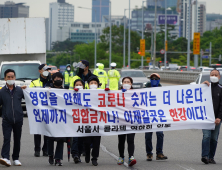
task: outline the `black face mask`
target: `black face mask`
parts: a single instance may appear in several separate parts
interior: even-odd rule
[[[78,69],[78,74],[83,74],[84,70],[85,69],[79,68]]]
[[[62,86],[62,81],[60,80],[56,80],[55,82],[54,80],[54,85],[58,87]]]

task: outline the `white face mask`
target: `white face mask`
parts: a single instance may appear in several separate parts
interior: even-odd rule
[[[127,84],[123,84],[123,89],[129,90],[131,87],[131,85]]]
[[[14,85],[15,84],[15,80],[8,80],[6,81],[8,85]]]
[[[83,88],[83,86],[76,86],[77,89],[82,90]]]
[[[218,77],[212,76],[210,76],[210,80],[212,83],[216,83],[220,81],[219,80]]]
[[[44,74],[42,75],[46,77],[50,74],[49,73],[48,71],[45,71],[41,74]]]
[[[97,89],[99,87],[97,85],[93,84],[91,86],[90,84],[90,89]]]
[[[67,68],[68,71],[70,71],[70,68]]]

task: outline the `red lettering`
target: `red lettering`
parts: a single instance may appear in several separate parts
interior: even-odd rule
[[[88,123],[89,123],[89,113],[88,109],[82,109],[81,111],[82,123],[85,123],[83,124]]]
[[[91,124],[92,123],[98,123],[98,118],[97,117],[98,115],[96,110],[90,109],[90,111],[94,111],[96,113],[92,114],[90,113]]]
[[[72,114],[73,119],[73,123],[80,123],[79,110],[80,109],[72,109],[73,115]]]
[[[102,98],[99,98],[100,102],[100,106],[99,104],[98,107],[106,107],[105,100],[105,94],[98,94],[98,96],[102,96]]]
[[[124,93],[122,93],[122,102],[123,100],[122,104],[120,103],[119,92],[117,95],[117,100],[118,106],[122,106],[125,107],[125,100]]]
[[[170,114],[170,115],[173,119],[173,121],[180,121],[178,118],[176,109],[171,109],[169,110]]]
[[[177,115],[179,115],[181,120],[186,121],[187,119],[186,114],[185,114],[186,112],[185,108],[178,108],[177,110],[181,112]]]
[[[109,93],[108,96],[108,101],[111,103],[107,106],[110,107],[115,107],[117,106],[112,103],[115,102],[115,93]]]
[[[100,113],[100,117],[99,121],[101,122],[102,119],[103,121],[103,122],[107,123],[106,115],[106,111],[99,111]]]

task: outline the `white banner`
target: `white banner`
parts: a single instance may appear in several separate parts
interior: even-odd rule
[[[139,133],[161,131],[179,130],[184,129],[215,129],[215,124],[214,123],[215,119],[212,102],[211,92],[211,88],[206,85],[184,85],[182,86],[173,86],[152,88],[148,88],[133,90],[129,90],[123,93],[119,91],[89,90],[81,90],[78,92],[60,89],[27,88],[24,92],[31,134],[40,134],[53,137],[66,137],[89,136],[106,136],[131,133]]]

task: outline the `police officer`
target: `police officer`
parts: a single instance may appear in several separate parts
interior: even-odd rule
[[[94,75],[89,69],[89,62],[86,60],[82,60],[77,64],[76,68],[78,69],[77,73],[78,71],[77,75],[72,78],[70,82],[69,90],[73,90],[75,88],[73,88],[75,80],[80,79],[84,82],[85,82],[85,89],[89,89],[87,82],[89,77],[92,77],[90,76]]]
[[[49,70],[51,70],[51,68],[44,64],[42,64],[39,66],[39,70],[40,76],[38,79],[32,81],[30,85],[30,88],[41,88],[50,87],[51,82],[52,84],[51,77],[51,73],[50,75]],[[34,137],[34,146],[35,144],[34,151],[35,151],[34,156],[36,157],[40,157],[41,143],[41,135],[39,134],[35,134]],[[44,136],[44,142],[42,150],[43,152],[43,156],[48,156],[47,141],[47,136]]]
[[[69,89],[69,85],[71,80],[74,76],[74,72],[72,71],[71,70],[71,65],[69,64],[66,65],[66,70],[63,75],[64,79],[64,87],[65,89]]]
[[[100,68],[98,68],[101,63],[97,63],[96,66],[96,68],[93,73],[95,75],[97,75],[97,73],[99,69]]]
[[[118,90],[118,85],[120,77],[120,76],[119,72],[115,69],[116,67],[116,63],[111,63],[111,70],[108,71],[109,86],[110,90]]]
[[[108,79],[107,74],[105,70],[102,69],[104,69],[104,65],[102,64],[101,63],[98,67],[99,69],[96,73],[95,75],[98,76],[100,84],[101,83],[102,83],[101,88],[101,89],[105,89],[108,82]]]

